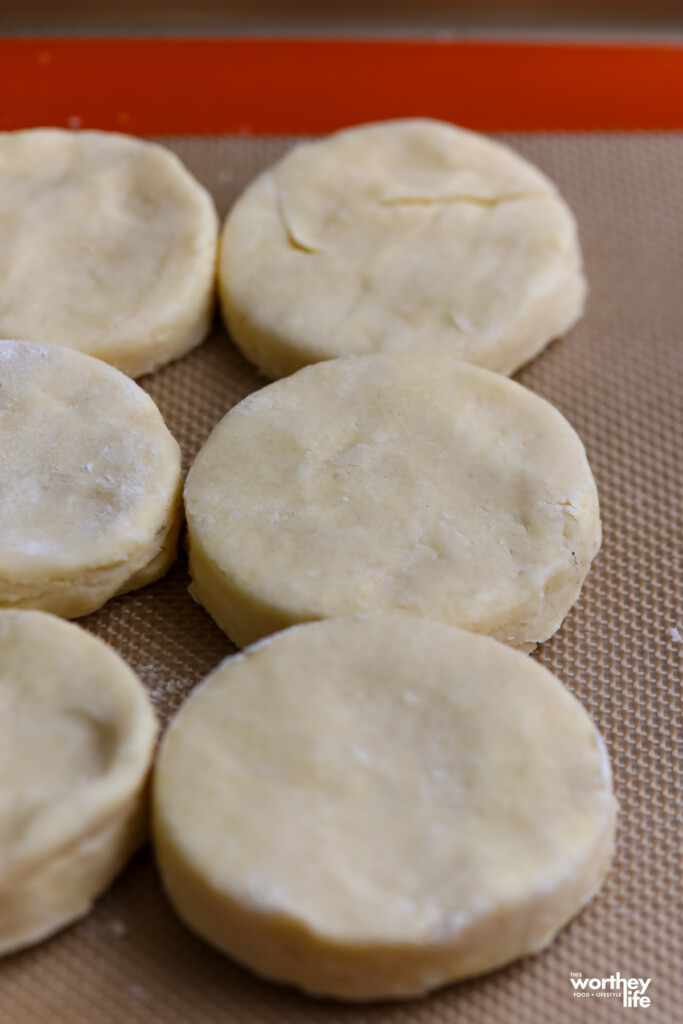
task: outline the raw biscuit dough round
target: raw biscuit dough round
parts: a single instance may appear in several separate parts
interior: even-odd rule
[[[62,345],[93,355],[136,377],[183,355],[202,340],[209,328],[213,306],[218,223],[212,199],[173,153],[161,146],[114,133],[43,129],[0,134],[0,336]]]
[[[528,650],[553,634],[574,602],[601,540],[597,492],[581,441],[562,415],[539,396],[498,374],[446,357],[404,354],[339,359],[308,367],[247,397],[216,426],[190,471],[185,491],[190,550],[191,592],[239,647],[297,622],[360,613],[402,611],[462,626]]]
[[[446,353],[509,375],[533,357],[550,341],[566,332],[582,314],[586,289],[575,219],[553,183],[535,167],[505,146],[470,131],[432,120],[401,120],[360,126],[296,148],[252,183],[232,209],[224,228],[219,265],[219,287],[226,324],[240,348],[269,378],[281,377],[310,363],[348,354],[405,351]]]
[[[165,735],[153,783],[153,836],[165,887],[180,916],[202,937],[263,975],[315,993],[352,1000],[409,997],[542,949],[600,886],[612,854],[615,813],[608,760],[600,736],[580,703],[544,667],[495,641],[438,623],[396,616],[328,621],[291,628],[224,662],[188,700]]]
[[[0,895],[0,954],[5,954],[41,940],[87,913],[146,836],[146,782],[153,754],[157,729],[155,716],[140,681],[120,657],[104,643],[77,626],[40,612],[0,610]]]
[[[150,396],[124,374],[89,356],[55,345],[43,346],[27,342],[0,341],[0,606],[41,609],[72,619],[95,610],[115,595],[144,586],[163,575],[175,558],[182,511],[180,450]]]

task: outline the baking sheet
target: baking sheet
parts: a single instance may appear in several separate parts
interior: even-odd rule
[[[683,134],[553,134],[499,135],[541,166],[557,182],[577,214],[591,291],[586,316],[577,328],[518,375],[520,381],[556,404],[578,430],[586,445],[601,496],[605,541],[578,602],[558,633],[537,655],[587,706],[607,740],[621,809],[617,856],[603,891],[548,950],[489,976],[450,987],[422,1001],[355,1008],[306,998],[288,989],[264,983],[201,943],[179,922],[163,896],[149,849],[141,851],[87,919],[40,945],[0,963],[0,1023],[7,1024],[205,1024],[367,1024],[535,1024],[615,1021],[630,1017],[665,1024],[683,1021],[683,939],[681,755],[681,663],[683,659],[683,568],[681,561],[683,483]],[[234,647],[189,595],[183,555],[165,580],[114,601],[81,623],[113,645],[141,675],[164,722],[192,688]],[[183,448],[186,468],[216,421],[236,402],[263,383],[218,326],[197,351],[141,382],[153,396]],[[223,215],[245,182],[292,146],[292,138],[230,136],[163,139],[213,193]],[[625,1009],[618,998],[574,998],[569,973],[601,978],[616,972],[651,979],[649,1009]]]

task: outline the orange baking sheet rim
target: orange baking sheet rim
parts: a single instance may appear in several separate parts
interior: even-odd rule
[[[117,130],[138,134],[300,134],[324,132],[362,121],[400,116],[433,116],[485,131],[588,130],[671,130],[683,128],[683,46],[527,42],[305,39],[8,39],[0,40],[0,130],[46,125]]]

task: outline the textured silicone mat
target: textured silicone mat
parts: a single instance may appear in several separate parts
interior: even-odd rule
[[[163,896],[149,849],[142,850],[86,920],[39,946],[4,960],[0,966],[0,1023],[5,1024],[252,1024],[408,1024],[557,1024],[641,1019],[663,1024],[683,1021],[683,947],[681,753],[681,663],[683,659],[682,472],[683,428],[683,135],[609,135],[507,135],[503,137],[555,178],[578,215],[591,291],[586,317],[568,338],[555,344],[518,376],[521,381],[556,404],[582,434],[594,469],[603,504],[604,544],[579,601],[557,635],[538,652],[541,660],[562,678],[593,714],[609,746],[621,809],[616,861],[603,891],[546,952],[485,977],[448,988],[423,1001],[354,1008],[310,999],[260,981],[201,943],[178,922]],[[113,601],[82,624],[111,643],[141,674],[164,722],[188,693],[233,647],[188,595],[184,557],[157,585]],[[214,424],[237,400],[263,384],[218,327],[193,354],[142,382],[162,410],[189,463]],[[214,193],[222,215],[246,181],[290,146],[292,139],[228,137],[164,139]],[[617,972],[650,980],[651,1007],[626,1010],[618,998],[574,998],[569,972],[600,979]]]

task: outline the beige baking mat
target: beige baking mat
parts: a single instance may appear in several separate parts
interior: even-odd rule
[[[617,856],[604,890],[547,951],[487,977],[448,988],[424,1001],[358,1008],[310,1000],[292,991],[262,982],[199,942],[177,920],[163,896],[149,850],[142,851],[87,919],[40,946],[4,960],[0,966],[0,1021],[4,1024],[314,1024],[557,1024],[637,1019],[664,1024],[683,1022],[683,902],[681,890],[681,663],[683,659],[683,569],[681,565],[683,440],[683,135],[570,135],[509,135],[506,139],[546,170],[558,183],[578,215],[591,291],[586,317],[567,339],[555,344],[521,374],[519,380],[560,407],[584,438],[601,493],[605,542],[578,603],[555,638],[538,655],[588,707],[608,741],[621,808]],[[190,689],[234,648],[189,596],[183,557],[163,582],[114,601],[83,624],[112,644],[140,672],[164,721],[174,712]],[[196,352],[144,381],[190,461],[216,421],[240,398],[263,384],[219,328]],[[293,140],[233,137],[166,139],[214,194],[222,214],[252,175],[284,152]],[[617,998],[573,998],[569,972],[600,978],[617,972],[651,980],[649,1009],[625,1009]]]

